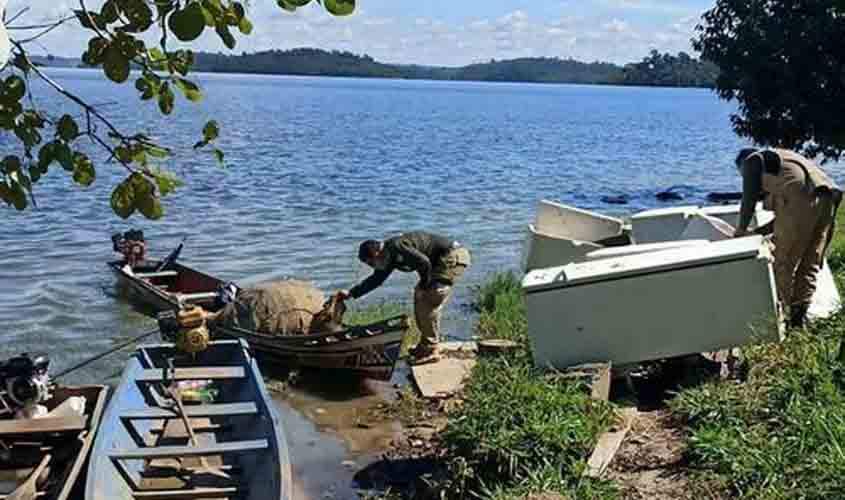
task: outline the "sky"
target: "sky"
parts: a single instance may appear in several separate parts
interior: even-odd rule
[[[547,56],[590,61],[606,61],[621,64],[640,61],[652,48],[664,52],[691,51],[690,40],[701,14],[715,4],[713,0],[357,0],[356,13],[340,19],[330,16],[315,2],[293,14],[281,10],[274,0],[246,0],[247,10],[255,28],[250,36],[240,36],[234,52],[311,47],[367,54],[381,62],[455,66],[498,59]],[[79,56],[86,46],[87,32],[69,24],[54,31],[30,47],[33,52],[65,56]],[[78,7],[78,0],[9,0],[7,17],[26,7],[30,8],[16,23],[35,23],[54,19]],[[195,49],[216,52],[229,52],[211,29],[192,45]],[[104,0],[87,0],[85,4],[97,8]]]

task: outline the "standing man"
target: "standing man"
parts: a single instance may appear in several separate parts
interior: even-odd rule
[[[816,288],[816,279],[834,230],[835,214],[842,197],[841,189],[814,162],[791,151],[780,149],[743,149],[736,158],[736,164],[743,178],[743,193],[739,222],[734,236],[748,235],[748,228],[757,201],[763,196],[765,209],[774,211],[775,217],[772,222],[754,231],[759,234],[774,234],[774,267],[778,295],[784,309],[789,308],[789,327],[800,327],[804,325],[808,308]]]
[[[421,334],[421,341],[411,352],[416,364],[438,361],[439,357],[440,324],[442,308],[449,298],[453,287],[471,264],[470,252],[457,242],[446,237],[421,231],[416,231],[402,234],[384,241],[368,240],[360,244],[358,259],[373,268],[373,274],[350,290],[338,292],[342,299],[358,298],[381,286],[394,270],[419,273],[419,281],[414,290],[414,309],[416,322]]]

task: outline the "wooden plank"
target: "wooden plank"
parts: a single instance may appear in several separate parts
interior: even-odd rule
[[[636,408],[625,408],[620,413],[621,422],[619,427],[607,432],[600,436],[592,454],[588,461],[585,469],[583,475],[588,477],[597,478],[601,477],[612,460],[625,438],[637,416],[638,412]]]
[[[606,401],[609,399],[612,366],[610,362],[605,363],[597,363],[578,365],[569,368],[563,371],[563,377],[585,382],[590,388],[591,396],[595,399]]]
[[[4,420],[0,421],[0,435],[11,435],[41,433],[78,432],[86,429],[87,417],[83,415],[76,415],[65,417],[49,417],[28,419],[12,420]]]
[[[225,498],[242,495],[245,491],[241,488],[233,486],[231,487],[221,487],[219,488],[207,487],[188,489],[142,491],[133,492],[133,497],[137,499],[152,500],[167,500]]]
[[[412,366],[411,369],[414,380],[422,396],[426,398],[448,397],[456,393],[463,387],[463,383],[470,373],[476,362],[475,359],[459,359],[442,357],[438,362]]]
[[[154,278],[175,277],[179,276],[177,271],[161,271],[159,272],[138,273],[134,273],[134,276],[139,278],[146,279]]]
[[[258,410],[256,404],[252,402],[246,402],[242,403],[218,404],[188,405],[184,406],[186,416],[190,418],[213,417],[247,415],[256,414]],[[130,420],[179,418],[175,408],[158,408],[153,407],[148,408],[125,410],[120,415],[120,419]]]
[[[190,368],[176,368],[173,373],[168,374],[167,380],[213,380],[245,378],[245,372],[243,367],[236,366],[234,367],[212,367]],[[147,383],[152,382],[160,382],[165,380],[165,369],[145,369],[136,378],[137,382]]]
[[[154,448],[145,448],[114,450],[109,453],[109,458],[126,460],[133,459],[180,458],[200,456],[217,455],[228,453],[243,453],[264,450],[270,446],[265,438],[260,440],[240,441],[211,444],[202,447],[182,446],[165,446]]]
[[[219,295],[215,292],[203,292],[201,293],[177,293],[175,294],[179,300],[188,302],[193,301],[198,301],[212,299],[214,299]]]

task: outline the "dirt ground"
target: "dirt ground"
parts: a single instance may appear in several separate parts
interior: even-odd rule
[[[685,447],[682,434],[673,424],[666,410],[652,410],[638,413],[620,448],[610,464],[606,477],[619,485],[622,498],[633,500],[676,500],[693,498],[687,476],[683,468],[683,454]]]

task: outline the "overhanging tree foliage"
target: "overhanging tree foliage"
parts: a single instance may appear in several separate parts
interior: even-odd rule
[[[840,0],[717,0],[716,6],[704,14],[692,44],[704,59],[714,62],[721,69],[716,85],[719,95],[726,100],[736,99],[739,105],[739,113],[732,116],[734,129],[741,136],[750,138],[759,144],[793,149],[814,157],[820,155],[830,159],[839,159],[845,149],[845,126],[842,121],[845,105],[845,51],[841,42],[845,37],[845,4]]]
[[[0,200],[20,210],[35,202],[33,187],[53,166],[61,166],[80,186],[89,186],[95,181],[97,170],[93,160],[78,149],[79,141],[87,139],[108,152],[109,159],[126,170],[128,176],[113,189],[110,202],[115,213],[124,219],[137,212],[150,219],[159,219],[164,212],[160,199],[181,185],[179,179],[160,166],[171,154],[171,147],[144,133],[119,129],[93,105],[52,79],[30,59],[28,47],[64,23],[78,23],[92,34],[82,58],[86,64],[102,68],[105,77],[119,85],[133,80],[140,99],[154,103],[163,115],[173,112],[178,92],[193,103],[203,99],[201,88],[189,78],[195,54],[187,48],[172,50],[169,44],[175,37],[183,48],[207,31],[213,31],[230,50],[236,46],[235,32],[249,36],[253,28],[243,3],[232,0],[106,0],[98,10],[89,8],[85,0],[78,0],[79,9],[54,22],[36,25],[23,23],[27,8],[7,19],[3,11],[3,23],[10,34],[11,58],[0,81],[0,133],[14,135],[20,144],[21,153],[8,155],[0,160]],[[40,79],[78,108],[78,114],[55,116],[39,107],[32,94],[32,79]],[[211,147],[219,162],[223,162],[223,152],[212,145],[220,133],[218,122],[211,120],[202,128],[202,137],[193,148]],[[348,15],[354,11],[355,0],[316,0],[332,15]],[[312,0],[275,0],[280,8],[290,11],[308,5]],[[144,39],[158,39],[154,46],[148,46]]]

